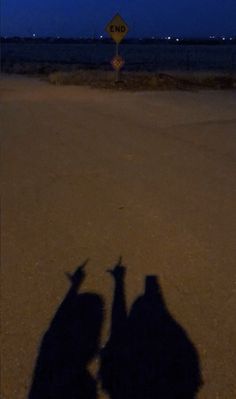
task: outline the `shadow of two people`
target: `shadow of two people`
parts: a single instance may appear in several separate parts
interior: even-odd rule
[[[125,268],[120,261],[110,272],[115,282],[112,310],[110,336],[105,346],[100,351],[100,337],[103,319],[103,300],[99,295],[88,293],[78,293],[85,276],[84,268],[86,263],[79,267],[73,276],[69,276],[71,283],[69,290],[54,317],[48,330],[43,337],[34,373],[29,399],[97,399],[97,381],[101,382],[102,389],[107,392],[111,399],[194,399],[202,383],[198,354],[183,328],[171,316],[165,304],[157,276],[146,276],[145,291],[134,303],[129,314],[126,309],[125,286]],[[87,368],[92,359],[100,353],[100,367],[97,380],[90,374]]]

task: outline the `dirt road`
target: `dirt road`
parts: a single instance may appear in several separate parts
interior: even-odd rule
[[[72,272],[80,263],[90,257],[82,291],[95,292],[104,296],[106,317],[103,332],[104,343],[109,330],[109,315],[112,298],[112,283],[106,269],[114,265],[120,255],[127,267],[126,286],[129,307],[143,290],[145,275],[158,275],[169,311],[185,330],[199,353],[204,383],[198,395],[199,399],[234,399],[236,394],[236,244],[236,206],[236,91],[124,93],[95,90],[77,87],[56,87],[35,79],[3,76],[1,82],[2,175],[3,183],[2,212],[2,398],[7,399],[26,399],[41,338],[69,287],[64,271]]]

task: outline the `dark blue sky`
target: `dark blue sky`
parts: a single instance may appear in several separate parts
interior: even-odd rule
[[[236,36],[236,0],[137,0],[1,0],[1,35],[31,35],[35,33],[39,36],[70,36],[83,37],[104,34],[104,26],[117,11],[124,17],[130,28],[129,37],[177,35],[194,37],[199,36],[220,35]]]

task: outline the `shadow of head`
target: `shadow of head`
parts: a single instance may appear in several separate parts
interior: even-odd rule
[[[125,316],[120,313],[125,309],[124,303],[125,293],[124,284],[119,283],[119,289],[114,291],[114,296],[112,313],[117,312],[117,317],[113,314],[112,318],[116,321],[111,325],[111,338],[102,352],[101,375],[103,388],[107,391],[112,399],[126,399],[130,398],[143,399],[194,399],[202,383],[198,354],[193,344],[185,331],[170,313],[166,305],[159,281],[156,275],[149,275],[145,278],[143,294],[135,300],[129,313],[126,312],[126,323],[123,322]],[[118,325],[119,334],[115,333]],[[121,302],[119,306],[119,297]]]

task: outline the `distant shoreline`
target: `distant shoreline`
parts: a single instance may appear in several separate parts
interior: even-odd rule
[[[177,45],[182,45],[180,44],[189,45],[231,45],[236,44],[236,36],[228,37],[197,38],[187,38],[175,36],[162,38],[157,37],[147,38],[132,38],[126,39],[121,43],[128,44],[154,44]],[[94,43],[110,44],[114,43],[112,39],[101,37],[103,38],[73,38],[51,37],[20,37],[16,36],[12,37],[4,36],[0,36],[0,43],[31,43],[38,44],[36,43],[74,44],[96,44]]]

